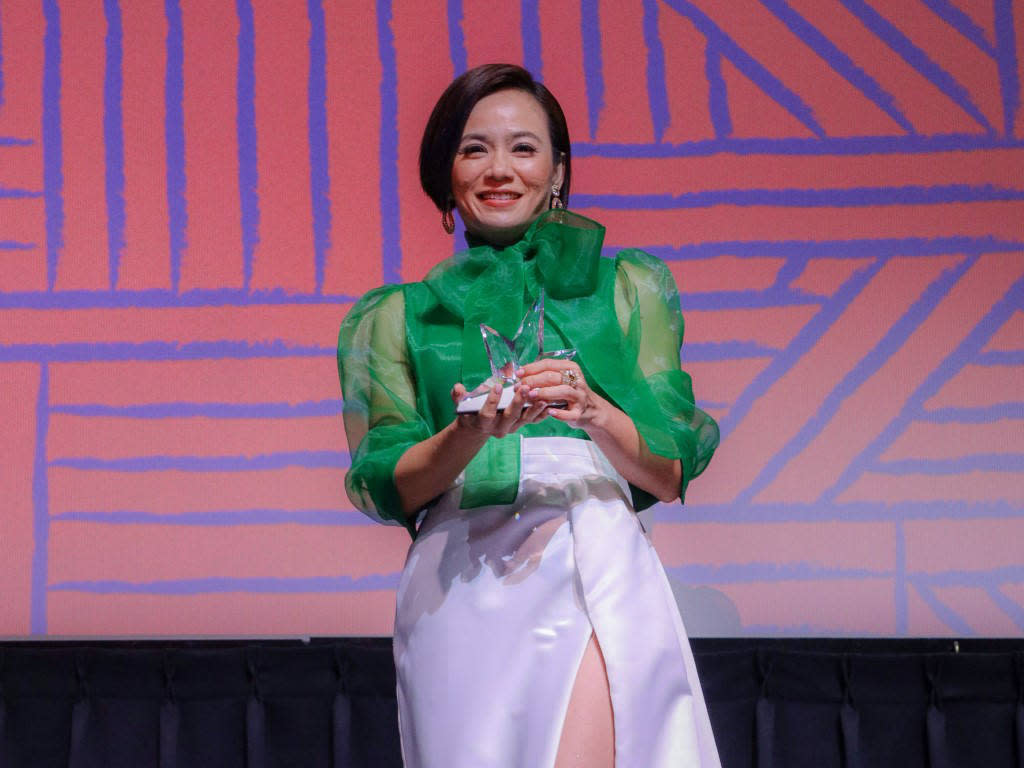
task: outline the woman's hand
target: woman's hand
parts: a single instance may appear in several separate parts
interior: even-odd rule
[[[501,393],[501,385],[496,385],[488,395],[482,408],[478,413],[458,414],[455,420],[430,437],[412,446],[399,458],[394,471],[395,485],[404,510],[407,515],[413,514],[449,488],[490,437],[502,437],[544,417],[547,408],[545,403],[535,401],[527,404],[525,400],[525,388],[519,385],[508,407],[500,413],[497,408]],[[456,405],[467,392],[463,384],[456,384],[451,391],[452,402]]]
[[[567,360],[543,359],[524,366],[519,373],[527,403],[547,403],[545,415],[567,422],[572,427],[583,429],[627,481],[650,492],[662,501],[668,502],[678,498],[682,478],[680,461],[653,454],[641,437],[629,416],[610,402],[591,390],[578,364]],[[550,407],[560,401],[566,403],[564,408]]]
[[[534,404],[541,403],[547,406],[546,415],[568,423],[572,427],[587,430],[600,422],[610,404],[591,390],[578,364],[570,360],[554,359],[540,359],[523,367],[519,374],[526,402]],[[565,407],[549,407],[563,402]]]
[[[542,401],[526,401],[527,387],[517,383],[513,398],[503,411],[498,411],[497,407],[502,391],[502,384],[494,384],[479,412],[457,414],[456,424],[459,428],[482,437],[503,437],[516,431],[523,426],[538,421],[544,417],[548,405]],[[468,390],[460,383],[456,383],[451,392],[451,399],[456,406]]]

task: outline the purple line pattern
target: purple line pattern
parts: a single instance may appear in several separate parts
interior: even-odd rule
[[[641,247],[667,261],[679,283],[688,330],[682,356],[701,402],[723,428],[719,455],[682,504],[660,505],[654,538],[671,577],[684,587],[715,589],[737,618],[709,616],[699,624],[727,634],[1024,635],[1024,456],[1024,116],[1021,111],[1024,0],[993,0],[991,7],[923,0],[904,18],[880,0],[758,0],[739,10],[711,0],[580,1],[570,26],[538,0],[520,0],[515,29],[486,24],[484,3],[444,0],[425,11],[406,1],[374,0],[345,21],[362,29],[358,45],[335,34],[339,10],[321,0],[228,2],[218,44],[231,53],[230,78],[203,78],[205,50],[191,36],[198,5],[167,0],[147,20],[167,32],[150,76],[159,107],[137,102],[139,53],[126,0],[106,0],[95,30],[70,24],[68,0],[44,0],[35,7],[3,3],[0,27],[0,374],[30,369],[39,389],[11,393],[11,413],[34,422],[21,451],[34,469],[26,498],[15,498],[10,580],[31,590],[29,616],[0,615],[0,634],[73,634],[110,633],[306,633],[293,616],[308,609],[323,633],[385,632],[406,542],[400,530],[371,525],[343,496],[348,461],[334,367],[336,327],[352,302],[374,284],[414,279],[453,248],[416,192],[415,151],[432,96],[487,51],[511,49],[575,112],[573,208],[608,225],[608,247]],[[226,88],[232,95],[227,166],[216,167],[204,139],[203,107]],[[225,598],[244,606],[235,625],[202,624]],[[195,190],[223,181],[220,212],[201,209]],[[155,221],[164,250],[156,266],[138,223]],[[282,81],[300,97],[288,114],[268,97]],[[378,123],[355,143],[346,123],[372,112]],[[91,44],[91,65],[69,78],[66,61]],[[213,227],[228,253],[203,253],[204,227]],[[296,252],[271,252],[297,232],[310,244]],[[129,541],[140,557],[101,558]],[[372,156],[372,178],[345,164]],[[161,125],[140,157],[138,133]],[[93,241],[108,244],[101,264],[90,263]],[[169,606],[189,606],[184,623],[173,625]],[[366,211],[367,224],[346,213],[353,199]],[[105,214],[96,222],[81,213],[93,200]],[[144,262],[158,272],[150,280],[128,267]],[[99,153],[83,136],[102,137]]]

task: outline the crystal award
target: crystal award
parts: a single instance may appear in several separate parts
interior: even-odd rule
[[[527,312],[514,336],[510,339],[483,323],[480,327],[492,374],[481,384],[462,398],[456,409],[457,413],[474,413],[479,411],[495,384],[502,383],[502,390],[498,405],[498,411],[504,410],[514,397],[515,386],[519,380],[515,372],[524,365],[537,359],[546,358],[572,360],[577,350],[567,349],[545,352],[543,348],[544,326],[544,292],[542,288],[538,298]],[[565,403],[551,403],[548,407],[564,407]]]

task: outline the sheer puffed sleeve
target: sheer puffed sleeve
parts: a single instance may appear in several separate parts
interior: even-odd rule
[[[430,429],[416,409],[415,385],[407,350],[404,295],[401,286],[384,286],[368,293],[351,309],[341,325],[338,348],[338,367],[344,401],[344,423],[352,462],[346,477],[346,491],[353,504],[372,518],[385,523],[405,525],[412,532],[415,522],[404,517],[394,480],[394,468],[402,454],[412,445],[429,437]]]
[[[691,378],[680,366],[680,350],[683,339],[683,324],[678,293],[673,277],[665,264],[657,258],[638,250],[626,250],[618,254],[616,267],[615,308],[620,326],[627,339],[626,348],[635,356],[636,368],[646,384],[657,408],[637,407],[631,414],[639,432],[653,453],[680,459],[682,471],[681,500],[688,482],[704,470],[718,444],[719,431],[715,420],[695,405]]]

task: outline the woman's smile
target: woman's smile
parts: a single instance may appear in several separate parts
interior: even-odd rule
[[[484,203],[496,207],[503,207],[514,203],[520,199],[522,195],[518,193],[501,191],[487,192],[479,193],[478,196]]]

